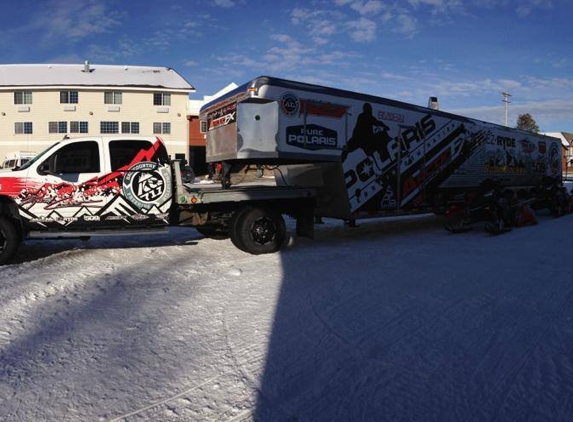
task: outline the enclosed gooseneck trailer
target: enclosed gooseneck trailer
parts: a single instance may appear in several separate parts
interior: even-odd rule
[[[557,183],[561,181],[561,145],[557,139],[384,98],[315,85],[267,77],[259,77],[203,107],[200,118],[207,122],[207,160],[232,162],[235,166],[247,163],[257,163],[274,166],[277,185],[315,187],[317,194],[315,213],[320,216],[350,219],[389,213],[444,210],[450,202],[462,194],[473,197],[487,186],[529,194],[544,180],[550,179]]]

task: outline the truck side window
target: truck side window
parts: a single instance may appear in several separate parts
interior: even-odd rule
[[[132,163],[132,162],[140,152],[149,150],[152,146],[151,142],[143,140],[116,140],[109,143],[111,166],[111,170],[115,171]],[[153,158],[153,161],[167,162],[167,153],[164,146],[162,144]],[[163,160],[163,156],[165,156],[165,160]]]
[[[69,144],[63,147],[48,159],[50,169],[55,173],[96,173],[100,172],[100,159],[98,143],[95,141],[86,141]]]

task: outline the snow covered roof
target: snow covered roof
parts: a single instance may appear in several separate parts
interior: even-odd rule
[[[572,140],[573,140],[571,136],[565,136],[567,135],[571,135],[571,134],[560,132],[552,132],[550,133],[543,133],[544,135],[554,137],[559,139],[566,148],[569,148]]]
[[[189,100],[189,115],[199,115],[199,112],[202,106],[211,101],[233,90],[239,86],[233,82],[228,85],[213,95],[211,96],[204,96],[202,100]]]
[[[87,62],[83,64],[18,64],[0,65],[0,89],[4,87],[36,87],[59,86],[90,86],[156,88],[170,89],[191,92],[195,90],[187,81],[172,68],[162,67],[103,65],[91,64]]]

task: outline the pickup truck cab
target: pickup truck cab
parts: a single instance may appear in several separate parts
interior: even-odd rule
[[[0,264],[7,262],[16,252],[21,240],[28,238],[80,237],[93,235],[99,232],[121,228],[125,230],[135,229],[140,234],[142,228],[160,228],[169,224],[169,214],[173,198],[172,168],[169,163],[167,152],[162,141],[155,137],[118,137],[89,137],[64,140],[53,145],[19,168],[0,170]]]

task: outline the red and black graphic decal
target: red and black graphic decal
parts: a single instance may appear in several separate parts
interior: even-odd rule
[[[158,162],[167,156],[162,142],[158,139],[150,148],[140,150],[130,162],[111,173],[77,184],[67,182],[53,183],[46,183],[38,187],[24,187],[14,196],[19,204],[22,216],[30,221],[32,227],[45,228],[52,223],[72,227],[77,224],[83,227],[91,223],[101,225],[101,221],[106,221],[112,224],[138,224],[145,220],[160,218],[166,220],[164,205],[171,202],[171,186],[168,179],[170,172],[165,170],[166,164],[162,165]],[[157,200],[152,203],[134,203],[126,196],[124,180],[128,174],[133,178],[135,174],[142,171],[146,172],[144,176],[139,175],[138,180],[145,178],[145,182],[138,183],[135,197],[152,197]],[[153,195],[144,192],[139,195],[141,189],[147,189],[151,186],[154,190]],[[139,168],[142,164],[146,164],[145,170]],[[161,195],[156,194],[161,186]],[[131,191],[131,184],[127,190]],[[16,187],[22,187],[22,183]]]

